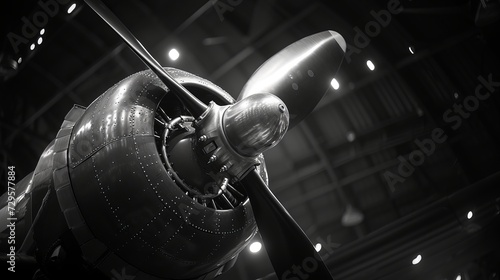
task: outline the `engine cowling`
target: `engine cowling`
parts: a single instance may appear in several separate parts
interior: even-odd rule
[[[225,198],[196,196],[189,188],[210,192],[206,187],[191,185],[198,184],[210,185],[210,177],[204,177],[199,180],[190,180],[183,165],[192,166],[193,174],[202,173],[188,151],[185,160],[178,150],[187,148],[179,143],[192,141],[194,134],[189,128],[191,124],[189,117],[177,100],[151,71],[142,71],[131,76],[114,85],[91,104],[75,124],[69,137],[67,164],[70,186],[58,192],[58,200],[69,226],[81,248],[85,259],[109,276],[121,271],[126,271],[128,275],[171,279],[206,279],[228,269],[234,261],[238,254],[256,233],[256,226],[251,207],[243,189],[235,184],[231,185]],[[235,101],[231,96],[209,81],[178,69],[166,68],[171,75],[199,98],[207,103],[212,100],[221,105],[231,104]],[[259,158],[261,162],[260,175],[267,180],[263,159]],[[164,128],[173,131],[167,139],[162,139]],[[162,155],[161,150],[166,143],[167,156]],[[183,124],[173,123],[178,118],[182,119]],[[175,161],[170,160],[170,154],[175,154]],[[184,170],[177,172],[176,165]]]

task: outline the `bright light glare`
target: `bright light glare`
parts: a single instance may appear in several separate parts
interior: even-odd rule
[[[413,47],[411,45],[409,48],[409,52],[412,54],[416,53],[415,52]]]
[[[416,256],[416,258],[412,260],[412,264],[415,265],[417,265],[422,260],[422,256],[421,255],[417,255],[419,256]]]
[[[356,138],[356,136],[354,132],[350,131],[348,133],[347,131],[346,137],[349,142],[353,142]]]
[[[321,243],[317,243],[315,246],[315,249],[318,253],[322,248],[322,247]]]
[[[338,90],[340,88],[340,84],[339,83],[336,79],[337,78],[333,78],[331,81],[331,86],[332,86],[334,90]]]
[[[70,14],[75,10],[76,6],[76,4],[74,3],[68,8],[67,13]]]
[[[371,60],[367,60],[366,65],[367,63],[368,68],[372,71],[375,69],[375,65],[374,64]]]
[[[40,36],[37,41],[38,45],[42,44],[43,40],[42,36],[41,38]]]
[[[251,244],[249,248],[250,252],[255,253],[259,252],[261,249],[262,248],[262,244],[260,242],[256,241]]]
[[[44,35],[45,34],[45,30],[43,27],[40,31],[40,35]]]
[[[22,63],[22,57],[19,57],[17,61],[19,65],[20,64]]]
[[[175,49],[171,49],[168,54],[171,60],[175,60],[174,61],[178,59],[180,55],[180,53],[174,48]]]
[[[34,50],[35,48],[35,44],[34,43],[30,45],[30,50]]]
[[[462,279],[460,273],[458,276],[457,274],[456,280],[461,280]]]
[[[471,211],[469,211],[467,215],[467,219],[471,219],[473,216],[473,212]]]

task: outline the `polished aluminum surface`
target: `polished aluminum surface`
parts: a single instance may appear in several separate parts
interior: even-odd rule
[[[239,153],[245,156],[254,157],[275,146],[283,137],[287,130],[289,122],[289,115],[288,110],[281,99],[274,95],[270,94],[255,94],[237,102],[236,104],[230,106],[224,113],[222,123],[226,137],[233,148]]]
[[[201,162],[205,164],[205,168],[212,177],[220,183],[225,179],[238,180],[255,166],[261,164],[259,155],[266,150],[276,145],[286,133],[289,121],[288,110],[282,101],[274,95],[268,94],[258,94],[251,96],[232,105],[220,106],[212,102],[209,104],[209,108],[195,123],[197,139],[193,145]]]
[[[112,261],[101,264],[119,266],[124,263],[138,271],[137,278],[152,276],[177,279],[191,279],[218,269],[223,269],[225,264],[234,259],[257,231],[250,204],[247,200],[233,209],[220,211],[202,205],[194,200],[181,189],[164,167],[158,148],[154,126],[156,110],[162,99],[175,100],[158,78],[150,71],[144,71],[133,75],[116,84],[91,104],[75,125],[71,137],[68,160],[73,191],[83,217],[93,234],[113,255]],[[177,69],[167,69],[171,75],[184,85],[192,86],[199,97],[222,101],[224,105],[232,102],[223,91],[208,81]],[[103,266],[103,272],[112,271]],[[173,113],[167,110],[167,115]]]
[[[171,172],[186,171],[190,167],[165,169],[158,147],[160,136],[156,130],[159,103],[164,99],[173,104],[162,123],[175,118],[184,108],[178,106],[172,92],[150,71],[143,71],[130,76],[112,87],[81,112],[71,125],[65,121],[53,145],[54,152],[46,151],[50,159],[41,160],[40,167],[47,167],[33,175],[33,193],[46,187],[56,191],[58,205],[51,203],[55,208],[42,212],[42,222],[35,229],[34,238],[45,259],[54,252],[53,244],[70,230],[79,247],[75,252],[83,256],[87,265],[97,269],[112,278],[119,268],[130,277],[140,279],[211,279],[228,269],[256,232],[255,218],[248,198],[226,210],[206,207],[179,187],[179,181],[189,175],[174,177]],[[266,62],[247,84],[237,104],[227,105],[234,101],[212,83],[182,71],[169,69],[165,77],[175,79],[184,86],[188,84],[184,79],[193,81],[196,98],[203,99],[198,95],[224,101],[220,106],[211,101],[211,110],[201,106],[191,111],[198,119],[197,138],[192,142],[209,157],[206,165],[216,166],[214,179],[219,183],[221,193],[231,187],[231,183],[238,183],[250,193],[259,218],[262,232],[278,233],[266,241],[273,266],[287,269],[292,263],[298,263],[314,249],[298,226],[269,191],[266,182],[265,169],[261,166],[258,173],[253,170],[253,166],[262,163],[262,152],[278,143],[286,132],[291,116],[293,126],[312,110],[322,96],[312,86],[322,87],[326,78],[330,79],[328,68],[314,66],[325,59],[338,57],[339,49],[346,50],[341,37],[332,32],[324,32],[309,37],[294,44]],[[290,249],[285,257],[294,255],[294,259],[282,261],[280,255]],[[191,134],[180,139],[183,144],[191,142]],[[251,180],[238,182],[249,171]],[[182,153],[188,145],[172,147]],[[47,230],[43,227],[51,223],[55,231]],[[327,279],[322,271],[316,279]],[[271,250],[273,243],[280,244],[276,250]],[[292,108],[290,115],[284,102]],[[24,183],[25,188],[30,190],[30,183]],[[302,90],[313,88],[312,93]],[[183,162],[180,155],[176,161]],[[31,199],[38,203],[42,199]],[[286,222],[275,223],[280,219]]]
[[[341,63],[346,49],[346,44],[341,35],[333,31],[325,31],[304,38],[290,45],[269,59],[253,74],[240,93],[238,101],[255,94],[266,93],[274,94],[284,101],[290,113],[290,129],[308,115],[314,108],[325,94]]]
[[[250,157],[239,153],[232,147],[227,138],[222,124],[223,120],[224,112],[233,105],[221,106],[211,102],[207,111],[195,123],[197,139],[193,144],[201,163],[204,164],[208,174],[220,183],[226,178],[233,180],[239,179],[249,170],[253,167],[260,164],[259,158],[255,156]]]

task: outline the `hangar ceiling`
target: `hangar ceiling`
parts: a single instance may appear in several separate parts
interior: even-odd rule
[[[499,171],[500,162],[499,65],[500,2],[491,0],[432,1],[428,0],[350,1],[261,0],[223,1],[110,0],[104,2],[115,12],[162,65],[182,69],[213,81],[235,97],[256,68],[280,49],[303,37],[324,30],[335,30],[345,37],[349,50],[336,78],[339,89],[330,88],[314,112],[301,124],[289,132],[279,145],[265,154],[272,190],[314,243],[323,243],[327,263],[336,279],[434,279],[453,279],[460,273],[472,279],[494,279],[494,267],[500,263],[498,240],[490,243],[492,225],[498,228],[498,199],[492,204],[474,191],[483,180]],[[1,4],[2,50],[0,54],[0,88],[2,97],[0,137],[2,166],[15,165],[19,174],[27,174],[33,170],[42,151],[55,135],[65,115],[74,103],[87,106],[105,90],[128,75],[146,68],[103,21],[79,0],[73,13],[66,12],[73,2],[52,0],[57,10],[45,10],[38,1],[13,1]],[[273,271],[264,254],[253,255],[245,251],[226,279],[257,279]],[[484,223],[472,233],[462,218],[473,209],[484,211]],[[466,193],[484,204],[450,208],[452,213],[437,210],[462,197]],[[420,250],[428,250],[436,261],[415,271],[411,262]],[[39,23],[33,35],[24,26],[23,17]],[[168,51],[175,47],[181,55],[177,61],[169,60]],[[394,236],[395,247],[379,245],[391,243]],[[16,41],[11,33],[20,34]],[[489,198],[498,198],[498,191]]]

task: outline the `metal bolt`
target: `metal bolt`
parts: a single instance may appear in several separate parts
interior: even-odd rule
[[[216,161],[217,157],[216,155],[212,155],[209,159],[208,163],[212,163],[212,162]]]
[[[201,135],[203,136],[200,136],[198,140],[200,141],[198,142],[203,142],[207,140],[207,136],[205,135]]]
[[[223,165],[220,170],[221,174],[222,172],[226,172],[228,169],[229,168],[225,165]]]
[[[283,104],[279,104],[279,106],[278,106],[281,113],[284,113],[286,108]]]

